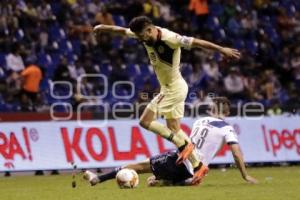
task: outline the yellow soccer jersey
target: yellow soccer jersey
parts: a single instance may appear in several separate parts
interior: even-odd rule
[[[157,40],[153,46],[150,46],[145,43],[143,43],[147,51],[150,62],[153,67],[156,74],[159,82],[161,86],[173,83],[173,82],[179,78],[181,78],[181,74],[179,69],[180,64],[181,52],[181,47],[188,49],[190,49],[192,44],[193,39],[192,37],[182,36],[165,28],[157,27],[159,31],[158,30],[158,35]],[[128,29],[126,31],[127,36],[135,38],[135,34]]]

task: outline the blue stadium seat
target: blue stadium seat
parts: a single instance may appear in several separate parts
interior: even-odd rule
[[[218,40],[224,40],[226,38],[226,34],[224,29],[220,28],[216,28],[213,33],[213,37]]]
[[[0,67],[0,80],[6,80],[7,76],[5,72],[5,69],[2,67]],[[0,93],[0,95],[1,95],[1,94]]]
[[[184,78],[187,79],[193,72],[193,66],[191,64],[187,63],[182,63],[181,68],[181,72]]]
[[[243,40],[239,38],[235,38],[233,41],[233,47],[240,50],[244,48],[245,46],[245,44]]]
[[[258,49],[258,45],[257,41],[253,40],[246,40],[245,43],[246,48],[248,52],[249,52],[253,55],[256,54],[256,53]]]
[[[78,55],[81,53],[81,44],[79,39],[75,39],[71,40],[71,41],[73,49],[73,52]]]
[[[108,76],[111,74],[112,70],[112,66],[108,63],[102,63],[100,67],[100,73],[105,75]]]
[[[0,67],[6,69],[6,54],[2,53],[0,53]]]
[[[55,41],[59,42],[61,40],[66,39],[66,35],[64,30],[60,27],[58,23],[55,23],[51,25],[48,29],[49,38],[51,42]]]
[[[141,71],[140,70],[139,65],[135,64],[127,64],[126,69],[126,73],[127,71],[128,76],[130,76],[134,78],[137,76],[140,76],[141,75]]]
[[[151,85],[155,88],[160,86],[159,85],[156,75],[152,74],[150,77],[150,81]]]
[[[145,75],[141,75],[136,77],[135,78],[133,81],[135,85],[135,87],[137,91],[142,89],[143,88],[146,81],[151,75],[143,76]]]
[[[138,44],[138,41],[136,39],[130,38],[125,41],[125,45],[132,46],[134,46]]]
[[[273,43],[277,45],[278,47],[279,45],[281,40],[279,35],[274,27],[270,26],[266,26],[265,29],[265,31],[268,36],[272,42]]]
[[[15,35],[15,37],[17,40],[18,41],[22,40],[24,37],[24,31],[22,29],[18,29],[18,30]]]
[[[218,17],[212,16],[208,16],[207,21],[206,23],[208,27],[210,30],[214,30],[220,27],[220,25]]]
[[[52,59],[50,55],[48,54],[43,53],[39,53],[37,57],[38,57],[37,60],[37,61],[40,66],[47,67],[51,65],[52,63]]]
[[[123,16],[119,15],[113,15],[113,19],[115,23],[115,25],[125,27],[126,26],[126,22]]]
[[[222,15],[224,11],[224,6],[219,3],[211,3],[213,4],[209,5],[209,10],[212,15],[217,17]]]
[[[123,44],[122,43],[122,38],[120,37],[114,37],[112,40],[112,47],[115,49],[120,49]]]
[[[141,64],[140,67],[140,71],[142,76],[145,76],[153,74],[153,70],[150,69],[152,66],[148,64]]]

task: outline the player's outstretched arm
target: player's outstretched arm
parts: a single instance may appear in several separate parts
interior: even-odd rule
[[[225,47],[223,47],[214,43],[204,40],[194,38],[192,44],[192,48],[201,48],[208,49],[220,52],[221,53],[225,56],[229,58],[231,58],[240,59],[241,55],[239,51],[236,49],[229,48]]]
[[[229,145],[231,150],[236,164],[244,180],[248,182],[249,183],[255,184],[259,182],[254,178],[249,175],[248,174],[246,170],[246,169],[243,157],[240,149],[239,144],[231,144]]]
[[[96,25],[93,29],[93,31],[95,34],[106,33],[114,34],[115,35],[125,36],[129,35],[126,33],[128,32],[127,28],[122,27],[118,26],[111,25],[107,25],[99,24],[101,25]]]

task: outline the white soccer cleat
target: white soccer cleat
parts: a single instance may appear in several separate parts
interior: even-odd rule
[[[92,186],[97,185],[95,184],[99,183],[99,179],[97,175],[94,173],[88,170],[86,170],[83,174],[83,178],[88,181],[91,185]]]

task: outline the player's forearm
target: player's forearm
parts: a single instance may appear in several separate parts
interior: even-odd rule
[[[236,152],[233,156],[236,164],[240,172],[242,177],[244,178],[242,179],[246,179],[247,174],[248,176],[245,165],[243,158],[243,157],[239,151],[237,154]]]
[[[223,47],[219,45],[213,43],[205,40],[202,40],[194,38],[193,42],[192,43],[192,48],[201,48],[217,51],[221,52]]]
[[[246,181],[247,174],[248,176],[246,169],[244,161],[243,156],[240,149],[239,144],[231,144],[229,145],[232,152],[233,157],[238,168],[244,180],[245,179]]]
[[[96,25],[94,28],[94,32],[103,32],[119,35],[121,35],[125,36],[126,34],[126,28],[118,26],[111,25],[107,25],[99,24],[101,25]]]

